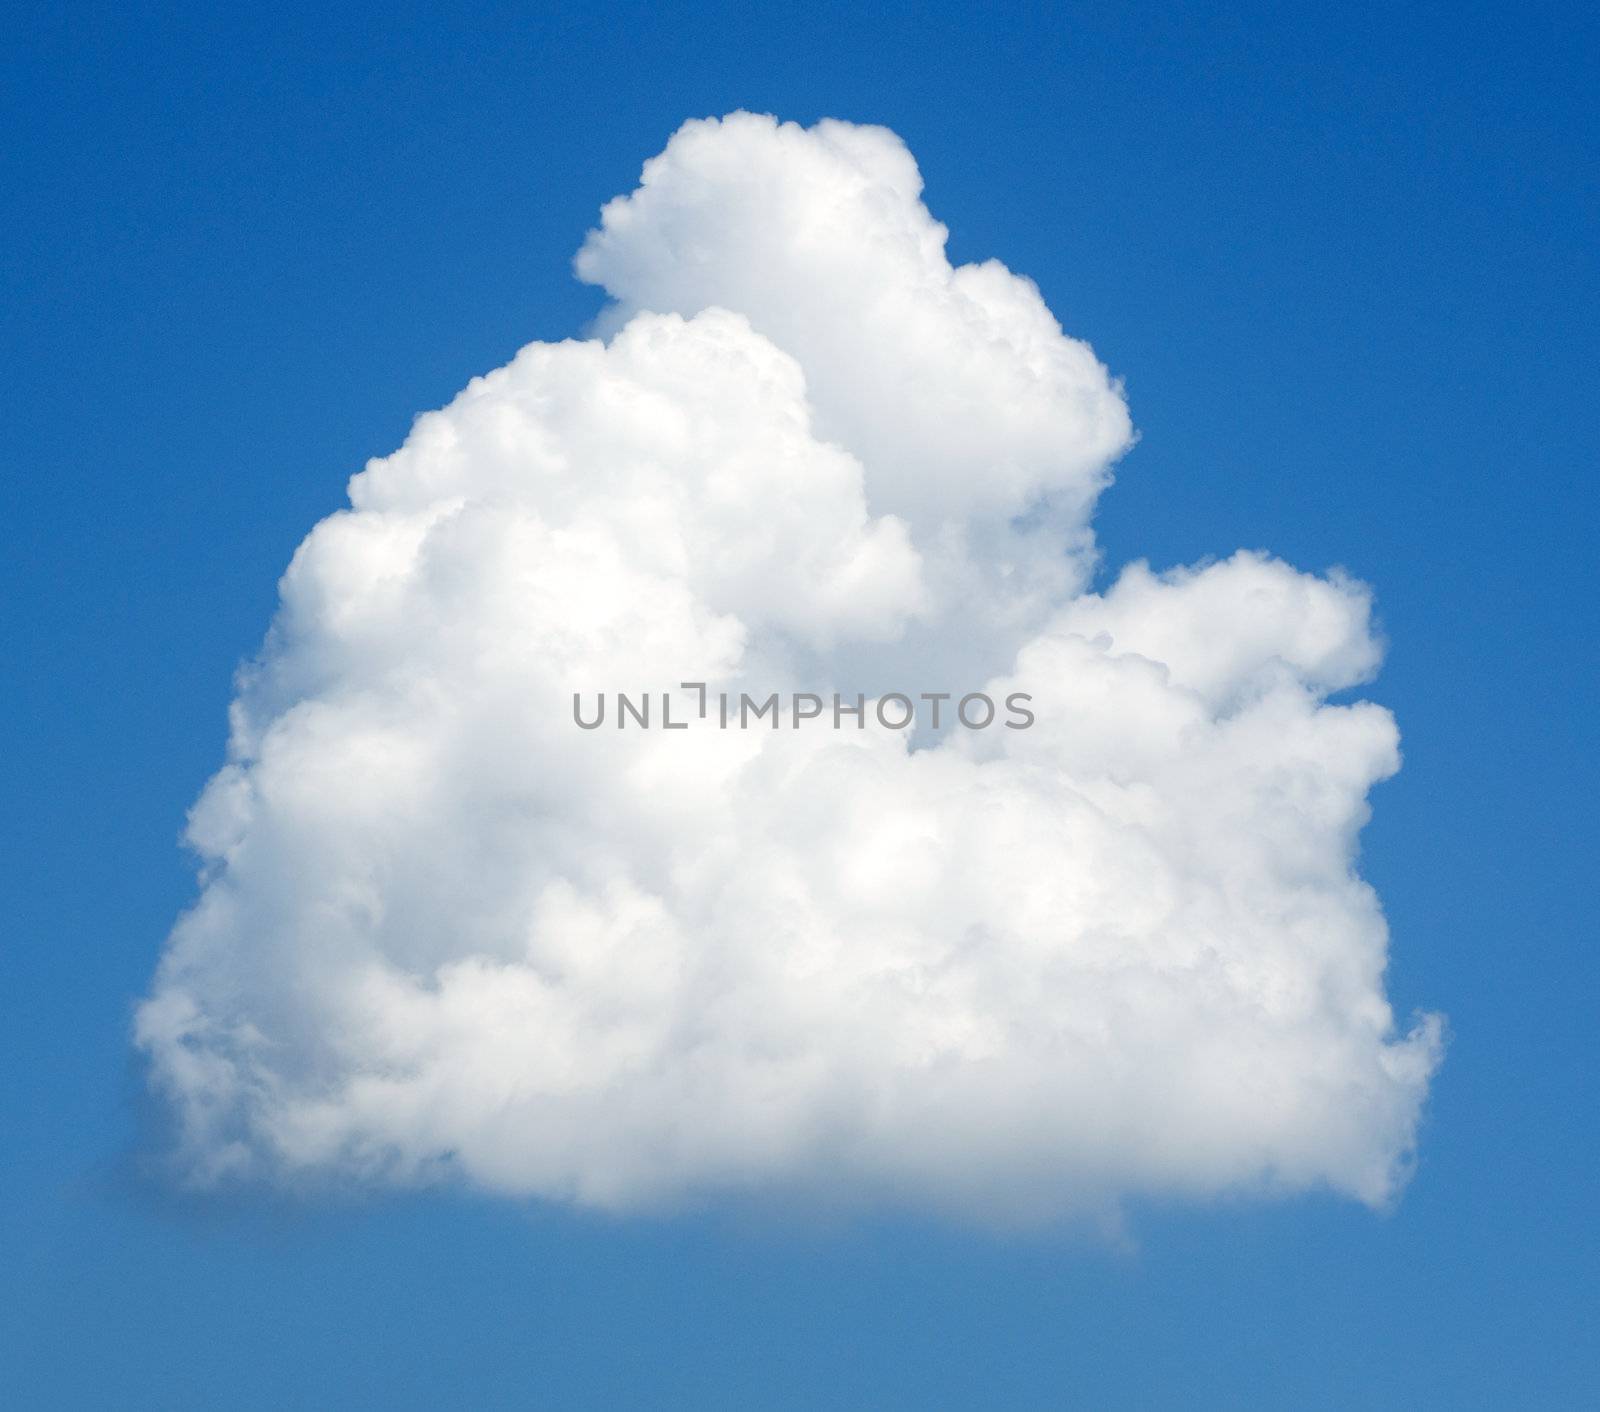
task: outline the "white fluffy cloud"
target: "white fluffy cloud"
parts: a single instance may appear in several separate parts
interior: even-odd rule
[[[200,899],[175,927],[136,1033],[177,1121],[176,1162],[188,1181],[463,1180],[483,1189],[624,1210],[734,1194],[913,1204],[991,1220],[1103,1209],[1125,1195],[1328,1188],[1380,1204],[1402,1184],[1440,1037],[1434,1017],[1398,1033],[1383,991],[1386,926],[1352,860],[1370,786],[1398,766],[1396,728],[1382,707],[1326,701],[1377,668],[1366,589],[1253,554],[1159,576],[1140,564],[1095,595],[1089,514],[1131,432],[1120,390],[1086,345],[1064,336],[1032,284],[994,262],[952,269],[908,151],[889,131],[828,121],[810,130],[742,114],[685,125],[583,244],[576,269],[612,294],[605,341],[534,344],[417,423],[403,448],[353,478],[350,506],[313,529],[284,575],[281,612],[234,705],[229,759],[193,809],[188,836],[204,861]],[[690,679],[724,690],[1029,692],[1037,720],[1030,730],[799,729],[578,730],[572,693],[660,691]]]

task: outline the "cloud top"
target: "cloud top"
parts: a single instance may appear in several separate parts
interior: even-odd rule
[[[604,340],[532,345],[417,423],[404,446],[352,479],[349,506],[313,528],[283,578],[281,611],[235,702],[228,759],[192,810],[188,838],[203,860],[200,898],[174,928],[136,1034],[176,1120],[175,1165],[187,1181],[464,1181],[482,1189],[626,1211],[733,1195],[912,1204],[975,1219],[1043,1218],[1110,1207],[1127,1195],[1330,1189],[1379,1205],[1403,1184],[1441,1032],[1434,1016],[1398,1032],[1383,992],[1386,926],[1353,861],[1370,787],[1398,767],[1395,724],[1380,706],[1326,700],[1373,675],[1379,659],[1366,588],[1251,554],[1159,575],[1138,564],[1092,594],[1091,509],[1132,432],[1120,390],[1086,345],[1064,335],[1032,284],[995,262],[951,268],[909,152],[884,129],[738,115],[685,125],[583,244],[576,269],[613,296]],[[840,730],[577,730],[572,693],[661,691],[688,679],[720,691],[1029,693],[1036,725],[912,734],[866,723]]]

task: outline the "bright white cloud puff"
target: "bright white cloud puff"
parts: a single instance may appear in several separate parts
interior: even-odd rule
[[[1384,991],[1386,925],[1353,861],[1369,788],[1398,767],[1395,723],[1381,707],[1325,699],[1372,676],[1379,659],[1365,587],[1251,554],[1161,575],[1137,564],[1095,595],[1089,515],[1132,431],[1120,389],[1086,345],[1064,335],[1033,285],[995,262],[951,268],[911,155],[890,131],[829,121],[810,129],[738,113],[684,126],[583,244],[576,271],[611,294],[604,340],[532,345],[418,423],[402,448],[352,479],[350,506],[313,529],[284,575],[281,611],[234,704],[229,760],[194,806],[188,836],[204,861],[200,899],[175,927],[136,1032],[178,1132],[173,1160],[188,1182],[442,1181],[620,1211],[742,1196],[918,1206],[976,1220],[1040,1219],[1113,1209],[1122,1197],[1326,1188],[1381,1205],[1403,1184],[1441,1033],[1435,1016],[1398,1033]],[[1028,693],[1033,727],[895,731],[878,725],[766,730],[576,728],[573,693],[662,691],[688,679],[720,691]]]

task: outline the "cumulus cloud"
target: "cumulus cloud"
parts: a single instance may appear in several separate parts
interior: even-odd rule
[[[583,243],[576,272],[611,294],[601,339],[532,345],[418,422],[404,445],[351,480],[350,506],[313,528],[283,577],[281,610],[234,703],[228,760],[193,808],[187,837],[203,861],[200,897],[174,928],[136,1034],[175,1119],[174,1162],[186,1181],[464,1181],[481,1189],[625,1211],[745,1195],[909,1204],[987,1220],[1104,1210],[1129,1195],[1330,1189],[1379,1205],[1403,1184],[1440,1037],[1434,1016],[1399,1031],[1385,997],[1386,925],[1353,860],[1371,786],[1398,768],[1396,727],[1382,707],[1327,699],[1372,677],[1380,657],[1362,584],[1302,574],[1260,553],[1161,574],[1137,564],[1096,594],[1090,514],[1132,430],[1120,388],[1085,344],[1063,334],[1033,285],[996,262],[951,267],[909,151],[886,129],[740,115],[685,125]],[[660,692],[688,680],[722,691],[1027,693],[1031,729],[885,729],[867,709],[862,726],[579,730],[573,693]]]

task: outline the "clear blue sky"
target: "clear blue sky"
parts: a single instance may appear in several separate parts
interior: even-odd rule
[[[1594,11],[1582,5],[1242,5],[1219,6],[865,7],[371,7],[23,6],[4,20],[0,172],[5,556],[0,557],[4,894],[0,1026],[0,1401],[20,1407],[538,1406],[1572,1406],[1600,1402],[1594,810],[1597,60]],[[1391,918],[1396,1009],[1441,1008],[1453,1027],[1410,1190],[1389,1217],[1330,1200],[1134,1212],[1132,1251],[1057,1236],[1005,1238],[887,1218],[839,1229],[737,1226],[711,1217],[615,1222],[449,1197],[224,1207],[171,1201],[130,1176],[143,1100],[127,1041],[130,1010],[194,881],[176,841],[186,808],[222,755],[231,672],[257,645],[290,552],[367,456],[393,449],[411,420],[529,340],[578,332],[599,300],[566,272],[585,229],[683,119],[741,108],[888,123],[911,144],[958,260],[995,256],[1037,279],[1054,311],[1125,379],[1141,437],[1096,521],[1110,568],[1142,555],[1163,566],[1250,545],[1312,570],[1339,563],[1376,585],[1391,657],[1372,695],[1398,713],[1407,765],[1376,793],[1363,863]]]

